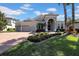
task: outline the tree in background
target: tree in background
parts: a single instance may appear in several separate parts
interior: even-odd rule
[[[0,31],[1,31],[5,28],[7,24],[4,13],[0,12]]]
[[[75,32],[75,26],[74,28],[75,18],[75,8],[74,3],[70,3],[72,6],[72,20],[68,21],[69,29],[72,29],[72,33]]]
[[[72,26],[72,18],[70,17],[66,18],[68,19],[67,22],[67,26],[68,28],[71,24]]]
[[[66,6],[70,4],[68,3],[62,3],[64,11],[64,18],[65,28],[65,32],[67,29],[67,11]],[[59,5],[60,5],[60,4],[59,3]]]
[[[66,3],[63,3],[64,13],[65,25],[65,29],[67,26],[67,12],[66,7]]]

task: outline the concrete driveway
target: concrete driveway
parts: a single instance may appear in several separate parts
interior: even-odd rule
[[[2,53],[11,47],[23,41],[23,40],[27,39],[28,36],[33,35],[29,33],[31,32],[8,32],[6,33],[0,33],[0,55]]]

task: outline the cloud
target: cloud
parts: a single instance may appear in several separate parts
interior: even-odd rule
[[[75,13],[79,13],[79,6],[76,6]]]
[[[78,19],[79,18],[79,14],[75,14],[75,19]]]
[[[75,19],[78,19],[79,17],[79,6],[76,6],[75,13]]]
[[[75,16],[79,16],[79,14],[75,14]]]
[[[47,12],[42,12],[44,13],[40,13],[43,15],[48,14]]]
[[[33,8],[32,8],[20,7],[22,10],[33,10]]]
[[[35,9],[31,8],[31,4],[23,4],[23,5],[18,8],[20,9],[15,9],[15,10],[7,7],[5,6],[0,6],[0,10],[3,14],[4,12],[6,16],[8,16],[12,17],[21,15],[26,13],[27,10],[33,10]]]
[[[54,12],[58,10],[55,8],[48,8],[47,11]]]
[[[32,5],[30,4],[24,4],[24,7],[30,7]]]
[[[61,14],[58,16],[59,18],[64,17],[64,16],[65,15]]]
[[[64,15],[62,14],[60,14],[57,18],[58,21],[64,21]]]
[[[24,13],[23,11],[19,9],[15,10],[13,10],[7,7],[1,6],[0,7],[0,11],[6,14],[7,15],[20,15]]]
[[[33,10],[33,8],[31,8],[31,4],[24,4],[24,5],[20,7],[20,9],[25,10]]]
[[[79,6],[76,6],[76,9],[79,9]]]
[[[9,15],[5,15],[6,17],[15,18],[14,16]]]
[[[38,17],[38,15],[42,15],[49,14],[47,12],[35,11],[34,12]]]
[[[42,13],[39,11],[35,11],[33,12],[37,15],[40,15]]]

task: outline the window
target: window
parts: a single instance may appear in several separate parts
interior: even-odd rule
[[[8,25],[11,26],[12,26],[11,21],[12,20],[7,20]]]
[[[43,29],[44,25],[43,23],[38,23],[37,25],[37,29]]]

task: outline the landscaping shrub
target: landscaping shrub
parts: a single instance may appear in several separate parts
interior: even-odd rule
[[[10,32],[15,32],[15,28],[8,28],[7,31]]]
[[[29,41],[34,42],[40,42],[41,41],[39,37],[37,36],[29,36],[28,39]]]
[[[49,34],[46,32],[42,32],[40,33],[39,33],[33,36],[29,36],[28,39],[29,41],[34,42],[39,42],[45,40],[49,38],[57,35],[61,35],[61,33]]]
[[[43,29],[37,29],[36,32],[45,32],[45,30]]]
[[[76,29],[77,33],[79,33],[79,29]]]
[[[33,36],[29,36],[28,39],[29,41],[34,42],[39,42],[46,39],[46,36],[49,34],[45,32],[40,32],[42,33],[39,33]]]
[[[49,34],[47,32],[39,32],[41,33],[36,34],[40,36],[47,35]]]
[[[64,32],[66,30],[64,29],[60,29],[61,32]]]
[[[66,30],[64,29],[57,29],[56,32],[64,32]]]

